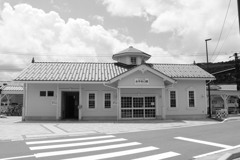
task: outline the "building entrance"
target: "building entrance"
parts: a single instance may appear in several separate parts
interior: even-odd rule
[[[79,97],[79,92],[62,92],[62,119],[78,119],[78,113]]]

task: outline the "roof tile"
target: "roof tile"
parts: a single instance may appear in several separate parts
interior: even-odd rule
[[[132,69],[137,66],[126,65],[121,63],[101,63],[79,62],[35,62],[30,65],[24,70],[20,73],[18,77],[13,80],[18,81],[94,81],[105,82],[128,71]],[[195,65],[181,64],[153,64],[147,63],[148,66],[172,78],[215,78],[213,76],[199,67]]]

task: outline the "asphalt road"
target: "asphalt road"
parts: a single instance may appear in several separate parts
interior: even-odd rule
[[[0,142],[0,160],[5,159],[39,159],[43,160],[56,159],[68,159],[75,158],[80,159],[79,157],[85,160],[104,159],[124,160],[133,159],[141,160],[140,158],[145,157],[146,160],[153,159],[189,160],[194,158],[193,157],[220,150],[227,149],[240,145],[240,121],[232,121],[219,124],[191,127],[171,129],[155,131],[148,131],[108,135],[103,135],[79,136],[59,138],[30,140],[25,141],[7,142]],[[56,140],[58,141],[51,141]]]

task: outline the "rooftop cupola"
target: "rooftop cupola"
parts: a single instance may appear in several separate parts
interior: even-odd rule
[[[131,46],[130,47],[113,55],[112,58],[112,59],[125,64],[130,65],[139,65],[146,62],[146,61],[152,56],[135,48]]]

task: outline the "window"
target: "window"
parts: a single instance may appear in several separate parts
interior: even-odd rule
[[[96,96],[96,92],[88,92],[88,108],[91,109],[95,109],[96,107],[96,98],[97,100]]]
[[[188,91],[189,107],[195,107],[195,92],[193,91]]]
[[[111,107],[112,102],[111,104],[112,99],[111,101],[112,96],[111,93],[104,93],[104,108],[108,109],[111,108]]]
[[[40,91],[40,97],[46,97],[46,91]]]
[[[135,66],[136,62],[136,57],[131,57],[131,64],[134,64]]]
[[[176,108],[177,106],[176,93],[176,91],[170,91],[170,107],[172,108]]]
[[[53,97],[54,95],[54,91],[48,91],[47,93],[49,94],[46,96],[50,97]]]

